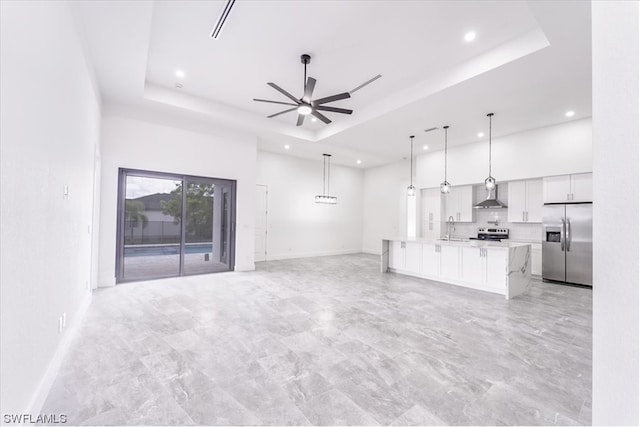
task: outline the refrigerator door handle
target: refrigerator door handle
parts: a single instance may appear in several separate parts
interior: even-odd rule
[[[566,222],[566,251],[568,252],[570,251],[571,235],[571,226],[570,221],[567,217]]]
[[[561,251],[565,252],[566,233],[566,223],[564,218],[561,218],[562,224],[562,229],[560,243],[561,247]]]

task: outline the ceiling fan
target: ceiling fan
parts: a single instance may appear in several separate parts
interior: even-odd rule
[[[312,57],[306,53],[301,56],[301,61],[304,65],[304,93],[300,100],[273,82],[266,83],[275,89],[291,100],[293,102],[285,102],[260,99],[253,99],[254,101],[291,106],[293,107],[268,116],[270,118],[283,114],[297,110],[298,116],[296,126],[301,126],[306,116],[310,114],[328,125],[332,121],[320,112],[320,111],[346,114],[352,114],[353,110],[323,105],[331,102],[340,100],[350,98],[352,93],[371,83],[382,76],[378,75],[349,92],[345,92],[330,96],[314,100],[311,98],[316,84],[316,79],[307,76],[306,68]]]

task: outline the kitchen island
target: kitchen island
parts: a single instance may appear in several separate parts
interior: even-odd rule
[[[503,295],[509,299],[521,294],[530,287],[531,277],[531,245],[527,243],[482,241],[476,240],[455,240],[400,238],[382,239],[381,271],[398,273],[476,289]]]

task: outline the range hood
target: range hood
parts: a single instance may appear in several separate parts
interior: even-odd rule
[[[476,209],[498,209],[507,208],[507,205],[497,200],[497,190],[498,186],[496,184],[493,189],[487,191],[487,198],[481,202],[473,206]]]

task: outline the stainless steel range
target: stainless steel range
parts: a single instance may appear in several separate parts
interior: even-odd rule
[[[505,228],[478,228],[477,237],[471,237],[470,240],[478,240],[501,241],[509,238],[509,229]]]

